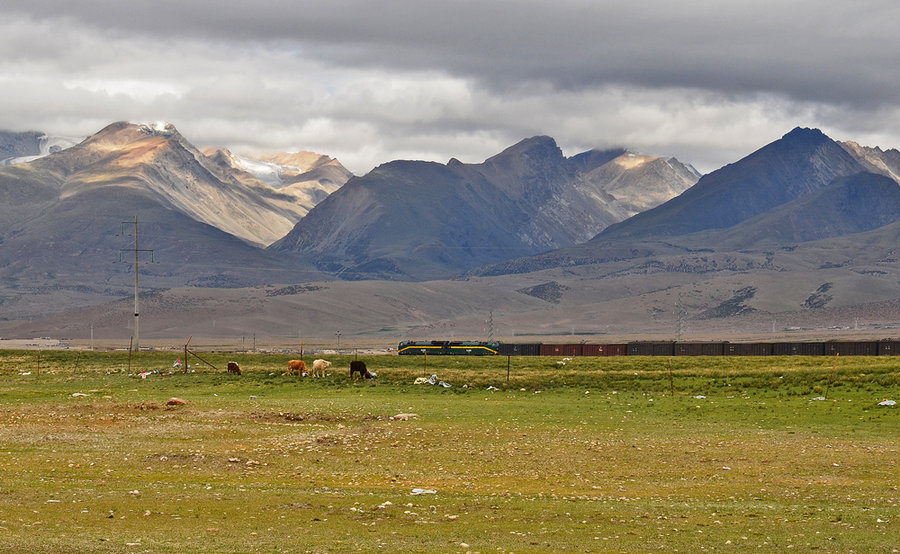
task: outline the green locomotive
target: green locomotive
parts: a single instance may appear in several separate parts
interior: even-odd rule
[[[497,355],[500,347],[500,342],[461,341],[457,342],[453,341],[404,341],[399,344],[398,349],[398,354],[403,355],[473,355],[477,356],[486,355]]]

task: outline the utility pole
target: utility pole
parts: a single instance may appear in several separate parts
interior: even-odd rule
[[[138,264],[138,217],[136,214],[134,217],[134,319],[135,317],[134,323],[135,349],[139,350],[139,318],[138,295],[139,285],[138,281],[139,277]]]
[[[139,270],[138,266],[139,258],[139,252],[143,251],[147,251],[151,252],[151,262],[153,250],[143,250],[139,249],[138,231],[138,217],[136,214],[133,219],[134,231],[133,249],[120,249],[120,259],[122,251],[133,250],[134,260],[134,330],[133,349],[139,350]],[[123,222],[123,235],[124,233],[124,225],[130,222]]]

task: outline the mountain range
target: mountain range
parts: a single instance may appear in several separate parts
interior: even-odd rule
[[[781,138],[738,161],[704,176],[692,187],[677,197],[605,229],[585,243],[525,259],[512,260],[480,269],[479,274],[503,274],[618,260],[644,258],[665,252],[765,250],[868,231],[897,221],[897,176],[900,172],[900,151],[861,147],[854,143],[838,143],[815,129],[796,128]]]
[[[98,321],[110,313],[108,298],[128,296],[130,264],[113,264],[111,253],[129,252],[128,220],[139,212],[143,246],[154,250],[155,261],[141,266],[141,278],[153,292],[159,326],[150,332],[162,337],[200,327],[210,334],[235,332],[250,327],[277,335],[286,319],[297,318],[323,336],[341,328],[361,336],[473,336],[484,331],[485,311],[509,333],[541,334],[590,329],[595,334],[681,333],[686,320],[697,329],[767,328],[776,320],[823,324],[836,318],[870,319],[883,326],[900,319],[897,244],[900,233],[900,152],[834,141],[818,130],[798,128],[742,159],[703,176],[675,158],[648,156],[621,149],[589,151],[566,158],[551,137],[530,137],[479,164],[392,161],[362,176],[351,176],[336,160],[316,154],[235,154],[223,148],[196,149],[171,126],[116,123],[72,147],[0,169],[0,306],[6,334],[83,334],[84,320]],[[176,312],[187,304],[213,324],[178,322]],[[109,326],[110,333],[127,329],[128,319]]]
[[[694,169],[671,158],[640,156],[623,150],[589,151],[567,159],[551,137],[528,138],[480,164],[465,164],[454,159],[445,164],[416,161],[395,161],[378,167],[363,177],[355,178],[318,205],[285,236],[268,249],[298,255],[317,264],[320,269],[340,275],[346,279],[375,278],[414,280],[448,278],[484,264],[578,244],[611,225],[687,190],[700,177]]]

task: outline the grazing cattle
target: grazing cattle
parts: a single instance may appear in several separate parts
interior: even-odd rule
[[[301,376],[307,373],[307,367],[305,361],[301,360],[291,360],[287,363],[289,364],[288,374],[292,375],[296,374]]]
[[[366,364],[362,361],[355,360],[350,362],[350,376],[352,380],[357,372],[361,378],[372,379],[375,375],[367,370]]]
[[[239,375],[243,374],[242,373],[238,363],[237,363],[233,361],[229,361],[227,365],[227,372],[229,373],[233,373]]]
[[[316,377],[320,376],[324,377],[326,369],[331,366],[331,362],[327,361],[323,359],[317,359],[313,361],[311,376]]]

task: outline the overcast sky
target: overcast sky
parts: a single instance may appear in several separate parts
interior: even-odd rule
[[[320,1],[172,0],[0,0],[0,129],[86,136],[114,121],[171,121],[193,144],[223,146],[238,150],[309,150],[334,156],[357,175],[392,159],[479,162],[526,137],[551,135],[568,156],[589,149],[624,146],[645,153],[677,157],[706,173],[737,160],[798,126],[817,127],[833,138],[886,148],[900,147],[900,3],[895,0],[730,1],[478,0],[324,0]]]

